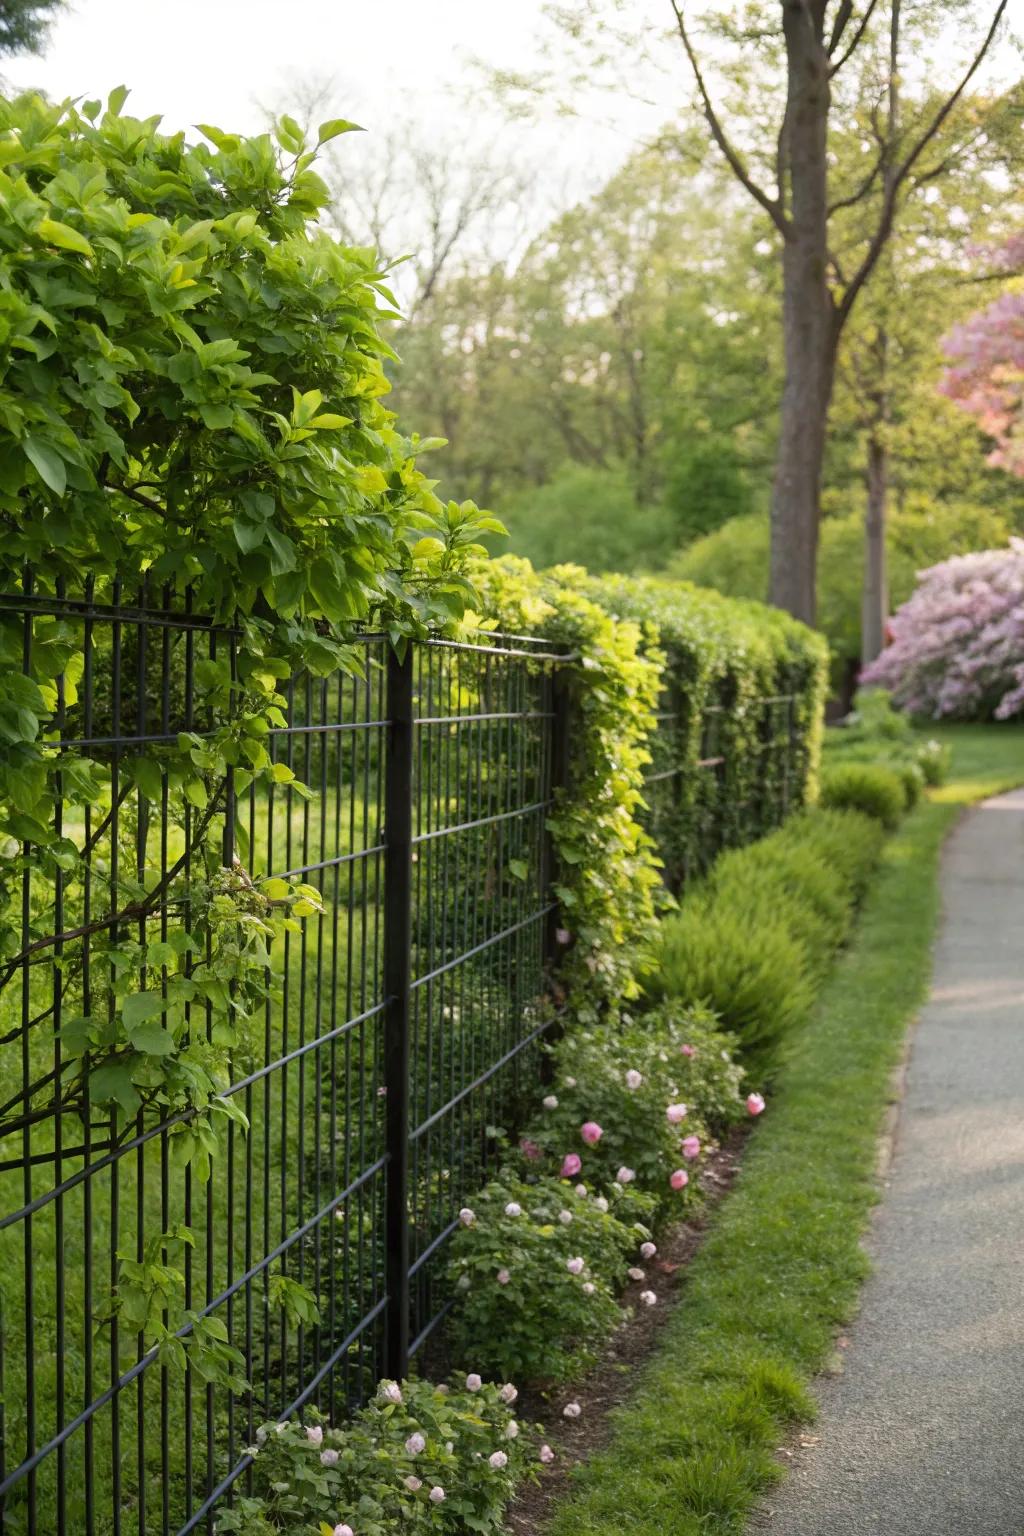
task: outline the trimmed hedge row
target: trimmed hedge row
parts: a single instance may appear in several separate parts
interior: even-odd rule
[[[816,801],[827,651],[821,637],[777,610],[656,578],[596,577],[573,565],[538,573],[525,560],[507,557],[480,566],[473,574],[487,622],[504,631],[527,632],[569,647],[579,658],[570,670],[570,707],[573,712],[568,783],[550,823],[563,868],[557,894],[571,938],[561,976],[576,1015],[586,1021],[638,993],[638,976],[650,956],[663,870],[670,889],[677,889],[685,872],[704,867],[720,848],[743,844],[773,828],[787,812]],[[781,748],[766,738],[780,697],[788,698]],[[669,799],[652,796],[644,781],[661,767],[671,773]],[[701,769],[710,723],[720,771]]]
[[[688,874],[707,867],[721,848],[744,844],[776,827],[792,809],[813,801],[820,750],[828,659],[825,641],[779,610],[755,602],[731,599],[685,582],[615,575],[593,578],[575,568],[565,568],[565,576],[609,613],[640,623],[643,645],[656,647],[660,666],[662,720],[654,739],[655,766],[683,770],[670,783],[670,796],[653,798],[650,826],[666,866],[668,885],[677,891]],[[716,772],[699,769],[701,758],[722,759]]]

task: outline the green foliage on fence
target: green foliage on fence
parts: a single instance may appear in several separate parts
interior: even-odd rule
[[[827,662],[827,649],[819,637],[780,611],[755,602],[730,600],[688,584],[655,578],[588,577],[567,567],[563,574],[608,612],[641,624],[644,646],[659,658],[663,710],[669,717],[659,728],[658,760],[677,770],[672,795],[655,803],[657,841],[673,882],[705,864],[723,846],[742,844],[766,832],[790,811],[815,800]],[[694,846],[695,823],[712,817],[716,822],[710,842]],[[697,768],[702,757],[722,759],[711,773]]]
[[[671,874],[684,867],[700,818],[715,818],[714,839],[708,849],[748,842],[815,797],[827,655],[822,638],[776,610],[659,579],[593,576],[572,565],[537,574],[525,560],[507,556],[474,573],[488,620],[501,628],[546,635],[573,650],[569,788],[561,794],[551,825],[562,864],[559,894],[571,942],[560,974],[579,1017],[597,1017],[603,1005],[633,998],[653,938],[662,862]],[[670,763],[679,788],[668,810],[650,817],[651,790],[644,786],[654,758]],[[720,774],[698,769],[709,713],[713,709]],[[676,718],[660,724],[656,718],[668,696]],[[781,723],[771,700],[793,698]]]
[[[25,1091],[24,1114],[109,1112],[117,1136],[133,1118],[181,1116],[170,1137],[171,1157],[205,1180],[224,1120],[245,1118],[225,1091],[233,1051],[244,1052],[268,991],[271,944],[321,909],[318,890],[279,879],[252,883],[244,828],[230,829],[232,797],[296,779],[268,750],[269,732],[284,723],[283,679],[359,669],[353,626],[382,625],[396,640],[454,623],[475,598],[463,566],[497,524],[470,505],[441,504],[414,458],[433,444],[403,437],[386,407],[380,320],[393,304],[373,251],[347,248],[315,224],[328,195],[313,166],[320,146],[356,126],[340,119],[323,124],[313,144],[288,116],[269,133],[246,139],[204,125],[202,143],[123,114],[124,89],[107,101],[57,106],[32,93],[0,104],[0,584],[11,603],[0,617],[0,989],[55,956],[69,988],[84,961],[64,938],[102,937],[103,965],[94,968],[83,1015],[63,1019],[60,1069]],[[84,615],[146,585],[208,621],[237,627],[237,668],[224,653],[195,663],[190,709],[205,727],[129,757],[58,747],[86,668],[103,677],[112,667]],[[121,851],[110,867],[109,910],[87,909],[91,853],[82,825],[107,826],[108,809],[130,799],[140,823],[158,812],[181,854],[162,877]],[[181,1269],[159,1264],[161,1245],[121,1272],[109,1306],[180,1366]],[[188,1359],[211,1380],[230,1380],[239,1363],[193,1325]],[[206,1011],[206,1033],[189,1027],[193,1010]],[[110,705],[110,734],[119,735],[118,707]]]

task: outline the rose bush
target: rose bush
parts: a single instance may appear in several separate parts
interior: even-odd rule
[[[491,1373],[532,1379],[563,1380],[579,1371],[621,1319],[615,1296],[627,1279],[627,1266],[650,1236],[649,1224],[655,1204],[651,1197],[622,1186],[606,1195],[577,1182],[545,1176],[528,1183],[508,1170],[481,1192],[453,1238],[450,1276],[461,1299],[453,1317],[452,1346],[457,1360]]]
[[[585,1031],[570,1030],[553,1049],[553,1089],[527,1133],[531,1163],[552,1172],[578,1155],[580,1178],[606,1186],[623,1182],[616,1177],[622,1167],[633,1172],[638,1187],[654,1195],[660,1204],[679,1211],[678,1193],[670,1185],[670,1176],[683,1160],[692,1162],[740,1113],[741,1068],[732,1061],[733,1041],[716,1027],[715,1015],[700,1006],[686,1009],[664,1005],[640,1017],[625,1016]],[[596,1139],[590,1128],[596,1124],[602,1132]],[[689,1154],[682,1151],[684,1139],[690,1143]]]
[[[517,1484],[538,1458],[536,1431],[515,1419],[516,1387],[483,1382],[476,1376],[436,1386],[428,1382],[381,1382],[374,1400],[341,1428],[324,1423],[315,1409],[307,1410],[302,1419],[261,1425],[250,1453],[254,1460],[255,1492],[217,1514],[216,1532],[266,1536],[286,1528],[317,1536],[393,1536],[397,1532],[499,1532],[504,1509]]]

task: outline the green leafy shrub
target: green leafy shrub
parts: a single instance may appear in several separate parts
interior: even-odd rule
[[[952,753],[948,744],[942,743],[932,738],[916,748],[916,760],[922,771],[925,783],[931,787],[941,786],[947,779],[952,760]]]
[[[848,763],[827,768],[822,777],[821,802],[824,807],[856,809],[876,819],[888,830],[893,830],[898,824],[906,804],[903,782],[896,772],[877,763]]]
[[[553,1090],[545,1096],[542,1113],[528,1128],[524,1142],[532,1160],[540,1152],[543,1167],[561,1168],[565,1156],[577,1154],[582,1163],[579,1179],[614,1187],[620,1169],[627,1168],[635,1176],[635,1187],[655,1195],[660,1207],[677,1213],[685,1196],[670,1187],[670,1175],[682,1166],[694,1177],[711,1135],[725,1128],[744,1113],[739,1093],[743,1070],[732,1061],[733,1040],[719,1029],[714,1015],[702,1008],[681,1009],[668,1004],[636,1018],[629,1016],[585,1030],[571,1029],[553,1049]],[[600,1126],[600,1139],[585,1139],[583,1126]]]
[[[325,1424],[315,1409],[305,1412],[304,1420],[262,1424],[250,1452],[254,1459],[256,1493],[239,1498],[216,1516],[216,1532],[264,1536],[286,1529],[314,1536],[329,1536],[340,1527],[356,1536],[396,1536],[400,1532],[500,1532],[504,1508],[534,1457],[535,1433],[514,1419],[515,1388],[453,1378],[450,1387],[420,1381],[382,1382],[373,1401],[340,1428]]]
[[[896,772],[903,780],[907,809],[916,804],[922,785],[936,786],[944,782],[952,758],[948,746],[934,739],[922,740],[907,716],[892,707],[891,694],[883,688],[861,688],[854,698],[854,708],[841,724],[827,733],[827,757],[830,764],[847,763],[877,763]]]
[[[718,1015],[723,1027],[737,1035],[750,1062],[766,1065],[779,1041],[806,1016],[825,968],[848,931],[854,909],[877,858],[883,836],[882,827],[857,812],[816,810],[795,817],[766,839],[723,856],[705,882],[683,900],[680,910],[662,923],[656,966],[646,984],[652,996],[673,998],[678,1005],[704,1003]],[[902,805],[902,786],[894,777],[893,786]]]
[[[574,566],[552,573],[615,615],[633,620],[642,627],[642,647],[658,657],[664,718],[651,743],[655,769],[674,769],[669,797],[661,799],[654,784],[649,794],[651,824],[672,890],[678,889],[684,873],[705,867],[720,848],[749,842],[783,820],[790,811],[815,799],[828,654],[819,636],[781,612],[758,603],[730,601],[684,582],[616,576],[590,577]],[[718,774],[698,770],[697,763],[709,754],[722,760]],[[792,696],[792,710],[768,702]]]
[[[919,801],[925,782],[924,770],[917,761],[897,761],[881,765],[887,767],[898,776],[903,790],[904,808],[908,811],[913,809]]]
[[[655,1202],[633,1190],[620,1187],[607,1196],[593,1195],[585,1185],[550,1177],[529,1182],[507,1173],[487,1186],[460,1217],[460,1227],[453,1240],[450,1272],[461,1300],[453,1316],[452,1340],[455,1356],[469,1371],[552,1382],[570,1377],[588,1363],[620,1317],[615,1294],[625,1280],[628,1260],[651,1235],[647,1225]]]
[[[749,908],[729,900],[717,901],[712,893],[704,891],[684,899],[680,912],[663,922],[655,972],[647,983],[654,996],[668,995],[681,1004],[704,1004],[716,1011],[724,1027],[736,1035],[746,1053],[765,1053],[805,1016],[813,999],[805,946],[782,917],[761,912],[753,925]]]

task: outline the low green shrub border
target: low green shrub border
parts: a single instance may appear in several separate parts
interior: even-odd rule
[[[907,805],[904,783],[899,773],[877,762],[849,763],[827,768],[822,774],[821,803],[824,807],[836,809],[854,809],[876,819],[888,830],[894,831]]]
[[[883,835],[881,826],[856,812],[811,811],[793,819],[766,839],[723,856],[702,886],[683,901],[680,911],[662,923],[656,966],[646,985],[649,992],[684,1005],[705,1004],[737,1038],[751,1062],[764,1067],[785,1035],[806,1017],[823,973],[848,932],[856,903],[877,860]]]

